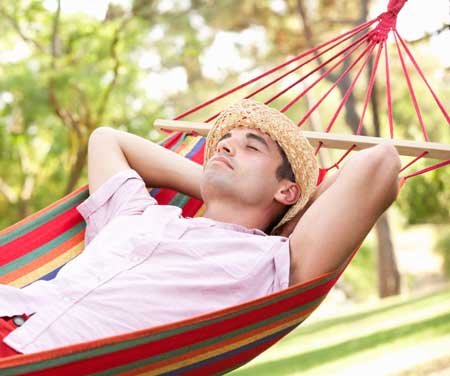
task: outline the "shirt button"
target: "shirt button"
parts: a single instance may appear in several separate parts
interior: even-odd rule
[[[21,316],[14,316],[13,319],[13,323],[18,327],[22,326],[25,322],[26,320]]]

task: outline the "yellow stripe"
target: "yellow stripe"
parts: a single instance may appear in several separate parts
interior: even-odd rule
[[[203,216],[204,213],[206,208],[205,204],[203,204],[199,209],[194,216],[195,217],[199,217]]]
[[[46,264],[19,278],[9,283],[9,285],[20,288],[31,283],[35,281],[61,266],[80,254],[84,248],[84,242],[80,242],[75,246],[58,257],[54,259]]]
[[[192,150],[196,145],[199,140],[198,141],[198,137],[192,137],[192,139],[186,143],[186,138],[184,141],[182,145],[183,145],[181,149],[177,151],[177,154],[179,154],[183,156],[186,156],[189,152],[193,151]]]
[[[303,320],[309,316],[320,303],[319,302],[311,311],[306,314],[296,316],[291,320],[273,328],[259,332],[252,336],[231,344],[227,346],[212,350],[194,357],[190,357],[179,362],[164,366],[155,370],[151,369],[152,365],[145,367],[141,367],[130,372],[124,373],[121,375],[144,375],[148,376],[161,374],[161,373],[179,369],[216,356],[225,353],[254,342],[260,339],[285,329]],[[136,374],[135,371],[139,372],[143,371],[145,372]],[[182,355],[186,357],[186,354]]]

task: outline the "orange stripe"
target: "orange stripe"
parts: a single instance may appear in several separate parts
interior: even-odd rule
[[[50,211],[54,208],[68,200],[79,193],[83,191],[87,188],[87,185],[84,185],[66,196],[62,198],[50,205],[33,214],[14,224],[1,231],[0,232],[0,236],[5,235],[19,227],[20,227],[30,222],[40,216],[45,214]]]
[[[71,249],[83,241],[84,237],[84,231],[81,231],[74,236],[53,249],[49,252],[43,255],[37,259],[1,277],[0,278],[0,283],[5,284],[11,283],[13,281],[24,276],[50,262],[58,257],[62,254]]]

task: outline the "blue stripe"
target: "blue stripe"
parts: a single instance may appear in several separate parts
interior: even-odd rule
[[[63,264],[63,265],[54,270],[40,278],[37,280],[43,280],[47,281],[51,280],[55,278],[59,271],[65,264]]]
[[[202,137],[201,139],[197,141],[196,145],[194,147],[185,157],[189,159],[195,155],[200,149],[204,144],[205,142],[205,138]]]
[[[162,190],[159,188],[152,188],[152,190],[150,192],[150,196],[154,197]]]
[[[162,374],[161,375],[167,376],[171,376],[178,375],[184,372],[189,371],[214,362],[222,360],[225,358],[232,357],[255,346],[262,344],[275,338],[288,333],[292,330],[298,326],[298,324],[294,325],[268,336],[241,347],[225,353],[216,356],[196,363],[190,365],[179,369]]]

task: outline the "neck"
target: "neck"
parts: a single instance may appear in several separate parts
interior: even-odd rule
[[[240,225],[250,229],[255,228],[265,231],[270,224],[273,214],[267,210],[261,210],[261,208],[254,208],[244,207],[235,203],[222,201],[209,202],[206,207],[203,217],[227,223],[231,223]]]

